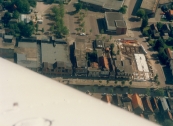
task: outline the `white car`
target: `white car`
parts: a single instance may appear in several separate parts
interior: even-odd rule
[[[166,16],[164,15],[161,16],[162,18],[166,18]]]
[[[85,36],[87,34],[85,33],[80,33],[81,36]]]

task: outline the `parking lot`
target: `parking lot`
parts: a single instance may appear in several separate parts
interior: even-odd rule
[[[43,23],[41,24],[39,24],[39,30],[43,30],[41,29],[44,28],[44,31],[49,31],[51,25],[53,21],[49,18],[48,19],[48,15],[50,12],[51,7],[56,6],[53,4],[49,5],[51,4],[46,4],[42,2],[37,2],[37,5],[35,10],[37,10],[35,11],[42,15],[43,21]]]

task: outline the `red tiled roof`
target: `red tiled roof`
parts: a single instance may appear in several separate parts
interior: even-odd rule
[[[134,109],[138,107],[139,107],[144,110],[143,106],[142,101],[138,94],[136,94],[136,93],[132,95],[132,104]]]
[[[107,94],[103,96],[102,99],[104,101],[108,103],[111,103],[112,101],[112,96]]]
[[[172,17],[173,13],[173,10],[169,10],[169,13]]]
[[[99,68],[98,63],[94,62],[92,62],[91,65],[92,68]]]
[[[170,49],[168,48],[166,48],[166,52],[169,59],[172,59],[173,57]]]
[[[147,112],[153,112],[153,109],[149,98],[148,97],[144,97],[143,99],[142,97],[143,107],[144,105],[144,110]]]
[[[105,69],[109,69],[109,65],[108,60],[104,55],[103,57],[99,57],[99,63],[101,66],[107,68]]]

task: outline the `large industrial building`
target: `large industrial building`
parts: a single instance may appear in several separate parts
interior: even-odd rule
[[[105,16],[106,32],[109,34],[118,34],[116,35],[126,34],[127,29],[126,22],[124,21],[122,13],[116,12],[105,12]]]

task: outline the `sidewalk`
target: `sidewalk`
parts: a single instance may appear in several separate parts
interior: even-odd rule
[[[111,81],[103,80],[93,79],[95,78],[91,79],[71,79],[73,78],[66,79],[61,78],[63,77],[58,77],[56,78],[51,78],[53,79],[60,82],[64,84],[75,85],[85,85],[90,86],[88,85],[92,86],[96,85],[101,86],[115,86],[113,87],[120,86],[125,87],[125,86],[137,88],[157,88],[162,86],[158,86],[154,83],[148,81],[144,82],[132,82],[132,85],[129,84],[129,81],[125,81],[125,83],[123,86],[121,81],[117,81],[117,83],[114,82],[117,80],[112,81],[111,79]]]
[[[126,21],[127,29],[126,36],[130,37],[134,37],[134,34],[131,30],[130,31],[131,27],[130,23],[128,19],[129,17],[128,18],[128,13],[129,7],[128,9],[130,2],[130,0],[125,0],[124,5],[128,6],[127,7],[126,15],[125,13],[124,16],[124,20]]]

